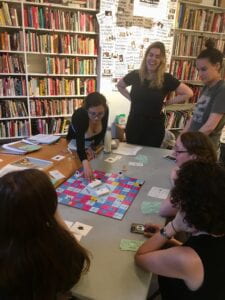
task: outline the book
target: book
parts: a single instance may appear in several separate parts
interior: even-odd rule
[[[51,144],[59,140],[60,138],[61,137],[56,135],[40,134],[36,134],[38,135],[33,136],[26,140],[36,143],[45,144]]]
[[[2,147],[3,149],[10,150],[10,152],[14,152],[14,154],[25,154],[39,150],[42,147],[38,145],[31,145],[26,143],[22,141],[18,141],[16,142],[9,143],[7,144],[3,144]]]
[[[42,170],[51,167],[53,164],[54,163],[48,160],[40,159],[32,157],[26,157],[22,159],[21,159],[10,164],[11,165],[15,167],[23,168],[24,169],[29,168],[33,168]]]

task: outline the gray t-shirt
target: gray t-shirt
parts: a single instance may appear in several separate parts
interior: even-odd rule
[[[210,87],[205,86],[197,102],[193,115],[192,121],[189,128],[189,131],[197,131],[206,123],[208,119],[210,114],[213,113],[223,114],[223,116],[216,128],[213,130],[209,136],[216,147],[218,149],[221,131],[225,123],[225,82],[221,79],[216,85],[210,88]]]

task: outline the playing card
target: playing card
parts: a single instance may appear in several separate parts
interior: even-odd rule
[[[144,164],[141,162],[129,162],[129,165],[132,166],[136,166],[143,167]]]
[[[64,178],[66,177],[59,171],[57,170],[51,170],[53,171],[49,171],[49,174],[54,178],[57,180]]]
[[[82,236],[86,236],[92,228],[92,226],[84,224],[79,222],[75,222],[70,228],[70,230],[74,233]]]
[[[109,157],[103,161],[106,161],[104,162],[114,163],[117,159],[114,157]]]
[[[120,250],[129,251],[137,251],[139,248],[144,242],[145,241],[136,240],[122,239],[120,243]]]
[[[169,189],[166,189],[158,187],[152,187],[149,192],[148,195],[148,196],[156,198],[165,199],[168,197],[169,193]]]
[[[57,161],[59,161],[65,158],[66,157],[61,155],[57,155],[53,157],[50,159]]]

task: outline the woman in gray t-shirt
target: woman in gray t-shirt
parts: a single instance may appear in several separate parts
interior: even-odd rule
[[[201,52],[197,58],[196,65],[199,72],[199,76],[203,83],[205,84],[198,100],[192,117],[186,125],[184,131],[200,131],[204,133],[209,136],[217,149],[219,146],[219,140],[222,128],[225,124],[225,83],[222,79],[221,73],[223,66],[223,53],[214,47],[214,41],[209,39],[206,43],[206,49]]]

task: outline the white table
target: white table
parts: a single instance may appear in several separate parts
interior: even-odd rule
[[[81,244],[91,251],[92,257],[90,270],[73,289],[73,294],[84,299],[107,300],[141,300],[146,298],[151,279],[151,274],[143,271],[134,264],[134,252],[120,250],[119,245],[122,238],[131,239],[146,240],[143,235],[131,233],[130,228],[131,223],[144,223],[151,222],[160,224],[164,224],[164,219],[160,217],[156,214],[150,215],[143,214],[140,209],[141,203],[145,200],[156,201],[160,199],[154,199],[147,196],[148,191],[154,186],[169,188],[171,187],[169,176],[170,171],[174,163],[163,158],[163,155],[170,153],[172,151],[162,149],[145,147],[137,153],[148,156],[148,163],[141,167],[136,167],[128,166],[128,161],[135,161],[135,158],[130,156],[124,156],[119,160],[112,164],[105,162],[104,159],[110,156],[102,153],[91,163],[94,169],[110,172],[119,172],[125,163],[128,170],[126,175],[146,180],[144,184],[122,220],[117,220],[81,210],[75,208],[59,205],[59,208],[64,219],[70,221],[77,221],[94,226],[87,236],[82,238]],[[115,156],[115,154],[110,155]]]

